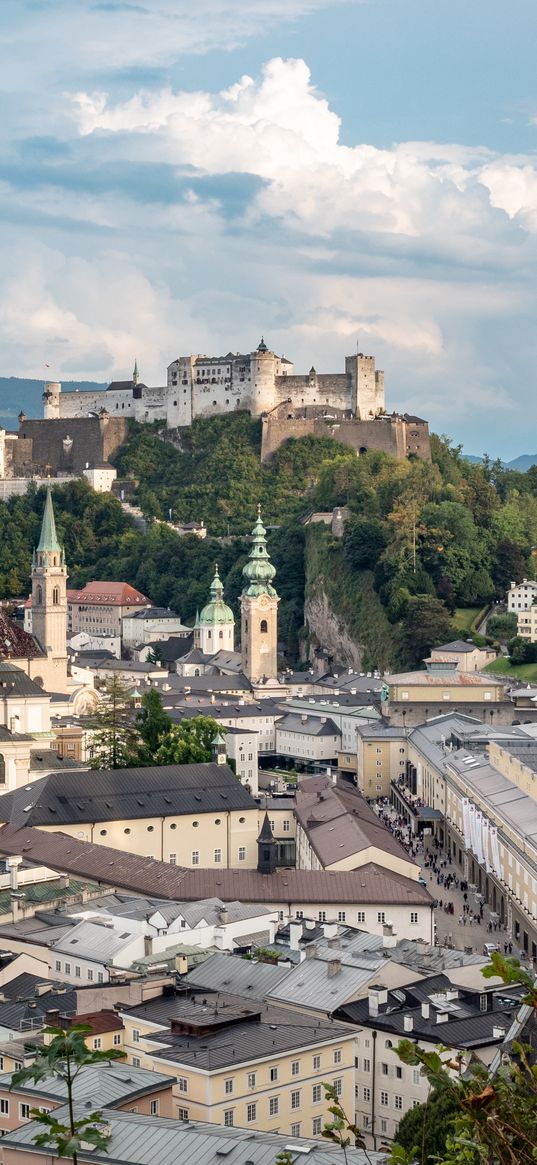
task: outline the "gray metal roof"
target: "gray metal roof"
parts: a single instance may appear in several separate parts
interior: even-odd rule
[[[277,1154],[286,1148],[290,1149],[293,1162],[307,1162],[311,1165],[334,1165],[336,1151],[321,1140],[299,1139],[284,1135],[234,1127],[229,1128],[197,1122],[182,1122],[159,1117],[149,1117],[126,1112],[107,1111],[106,1119],[111,1131],[106,1154],[94,1149],[78,1153],[79,1160],[109,1162],[132,1165],[176,1165],[180,1162],[204,1165],[274,1165]],[[35,1146],[34,1139],[41,1127],[35,1122],[29,1122],[3,1137],[4,1147],[19,1148],[49,1156],[50,1148]],[[388,1160],[388,1154],[369,1151],[367,1155],[361,1150],[350,1147],[346,1149],[347,1165],[384,1165]],[[60,1120],[64,1111],[63,1107],[55,1113]],[[75,1109],[76,1118],[83,1115],[83,1110]]]
[[[216,954],[188,974],[184,981],[190,986],[214,990],[223,990],[227,993],[249,999],[262,1000],[289,974],[288,968],[242,959],[232,955]]]
[[[50,825],[59,827],[63,824],[81,822],[95,822],[209,812],[217,810],[255,808],[255,802],[228,766],[209,763],[109,770],[57,772],[0,797],[0,820],[25,825]]]
[[[305,712],[302,716],[297,713],[290,712],[276,721],[276,728],[280,730],[287,731],[301,735],[306,735],[318,737],[327,736],[341,736],[341,731],[330,717],[325,719],[318,716],[314,716],[308,717]]]
[[[90,1098],[95,1109],[99,1109],[105,1106],[113,1106],[157,1090],[170,1087],[174,1078],[167,1075],[115,1061],[98,1065],[82,1067],[74,1081],[73,1088],[75,1102],[82,1102]],[[57,1076],[50,1076],[36,1083],[30,1080],[16,1087],[16,1092],[26,1095],[44,1097],[61,1101],[67,1099],[67,1088],[65,1080]],[[12,1073],[0,1074],[0,1090],[10,1089]]]
[[[461,776],[470,793],[490,808],[491,814],[507,824],[521,837],[537,846],[537,802],[490,764],[487,756],[468,752],[464,748],[448,756],[447,762],[452,769]]]
[[[81,921],[78,925],[72,926],[58,941],[54,942],[52,949],[75,958],[83,958],[107,964],[131,944],[139,942],[139,935],[131,932],[120,933],[116,928],[91,921]]]

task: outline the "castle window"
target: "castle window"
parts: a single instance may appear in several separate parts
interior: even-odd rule
[[[214,399],[212,403],[214,405],[212,406],[216,406],[217,405],[217,401],[215,400]]]
[[[54,587],[53,592],[53,605],[59,605],[60,599],[59,587]]]
[[[174,400],[173,403],[174,407],[177,407],[177,402],[178,404],[177,400]]]
[[[263,633],[267,633],[268,631],[268,627],[267,620],[263,619],[260,624],[260,632]]]
[[[42,602],[42,590],[41,586],[37,586],[36,591],[36,600],[37,604],[41,604]]]

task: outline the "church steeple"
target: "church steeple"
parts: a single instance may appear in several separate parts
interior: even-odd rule
[[[210,600],[203,608],[200,615],[196,617],[196,624],[194,630],[195,646],[199,647],[205,654],[211,656],[222,650],[232,652],[234,648],[234,618],[232,610],[224,601],[224,587],[219,574],[218,565],[215,565],[215,573],[210,588]]]
[[[137,359],[135,359],[135,363],[134,366],[132,379],[134,384],[137,385],[139,382],[140,377],[139,376],[139,372],[137,363]]]
[[[251,535],[251,550],[243,571],[245,581],[241,597],[241,644],[242,666],[246,675],[255,683],[275,678],[277,674],[277,610],[279,598],[273,584],[276,570],[269,557],[266,539],[266,531],[261,518],[261,511],[259,505],[257,519]]]
[[[67,595],[66,591],[67,575],[63,550],[58,540],[50,485],[47,490],[39,542],[33,556],[32,571],[32,632],[46,653],[47,663],[44,677],[46,689],[52,691],[65,691],[67,678]]]

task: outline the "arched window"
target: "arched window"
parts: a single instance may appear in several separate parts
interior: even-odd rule
[[[263,633],[267,633],[268,631],[268,627],[267,620],[263,619],[260,624],[260,632]]]
[[[53,605],[59,605],[60,599],[59,587],[54,587],[53,592]]]
[[[42,604],[42,588],[39,584],[36,589],[36,601],[38,605]]]
[[[4,754],[0,754],[0,784],[5,784],[6,778],[6,768],[5,759],[3,755]]]

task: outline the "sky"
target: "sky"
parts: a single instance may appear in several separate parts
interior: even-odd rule
[[[129,376],[136,356],[144,383],[165,384],[167,365],[181,354],[253,350],[263,334],[268,346],[294,360],[296,371],[344,371],[344,358],[359,346],[385,370],[387,408],[419,414],[470,452],[510,458],[537,450],[536,334],[537,248],[537,76],[534,63],[537,23],[536,0],[342,0],[17,0],[0,7],[0,243],[0,375],[106,381]]]

